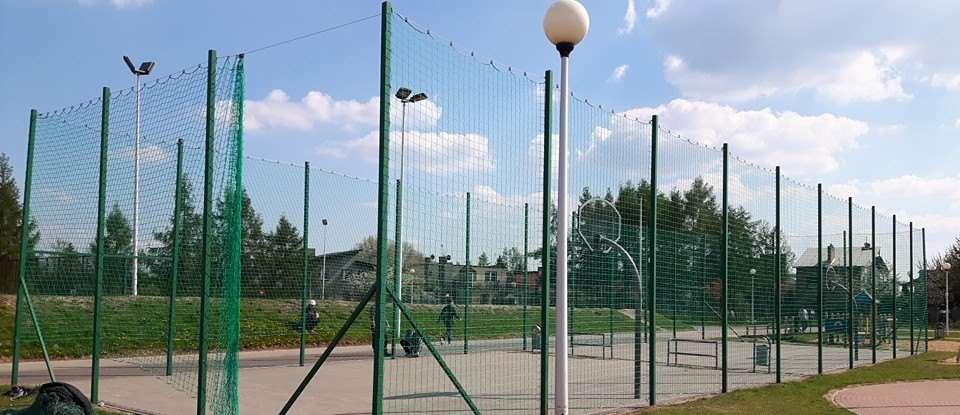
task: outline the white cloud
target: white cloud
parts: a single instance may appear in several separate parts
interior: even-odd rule
[[[616,67],[613,71],[611,75],[608,79],[608,82],[618,82],[622,80],[625,76],[630,65],[625,64]]]
[[[636,21],[636,11],[635,0],[628,0],[627,4],[627,8],[623,18],[623,26],[618,29],[618,34],[623,35],[632,33],[635,27]]]
[[[719,146],[724,142],[730,143],[732,153],[748,160],[755,160],[766,166],[781,165],[787,174],[805,175],[834,170],[839,166],[838,156],[845,150],[856,148],[860,139],[869,132],[869,125],[864,122],[831,114],[808,116],[789,111],[778,112],[768,108],[757,110],[741,110],[714,103],[677,99],[655,108],[639,108],[626,111],[625,115],[632,118],[647,119],[653,114],[659,114],[661,125],[679,135],[713,146]]]
[[[777,95],[809,94],[835,103],[884,102],[910,99],[919,86],[931,86],[960,91],[960,55],[942,53],[953,47],[953,40],[960,36],[960,27],[952,23],[960,14],[960,7],[942,2],[913,2],[909,8],[893,1],[852,0],[841,3],[815,0],[799,2],[671,2],[667,11],[648,21],[645,31],[666,55],[682,57],[686,67],[686,74],[672,74],[683,96],[692,99],[720,101],[725,96],[739,97],[741,101]],[[681,82],[687,78],[697,82]]]
[[[364,101],[350,99],[346,100],[339,100],[321,91],[310,91],[298,101],[292,101],[285,91],[278,89],[273,89],[261,100],[246,100],[245,105],[244,128],[249,131],[257,131],[269,129],[290,129],[304,131],[312,130],[318,125],[331,125],[347,131],[355,131],[359,129],[377,126],[379,121],[379,97],[372,97]],[[435,125],[441,114],[441,109],[431,101],[427,100],[411,105],[406,114],[406,128],[424,128]],[[402,106],[395,102],[391,107],[391,122],[400,125]]]
[[[410,161],[409,165],[422,172],[437,175],[471,172],[489,172],[495,168],[495,161],[489,147],[489,140],[484,136],[470,133],[466,134],[441,132],[406,131],[406,157]],[[353,159],[358,158],[364,161],[374,163],[378,161],[379,141],[379,133],[374,130],[361,137],[344,141],[330,140],[314,148],[316,154],[342,159]]]
[[[890,99],[897,100],[905,100],[913,97],[904,92],[901,79],[894,66],[895,62],[903,56],[903,52],[899,51],[891,53],[875,53],[868,51],[861,51],[846,65],[834,73],[820,76],[812,76],[808,81],[816,90],[818,94],[836,103],[845,104],[853,102],[877,102]]]
[[[954,123],[955,128],[960,128],[960,118],[958,118]]]
[[[931,76],[929,82],[931,86],[943,88],[952,91],[960,91],[960,74],[953,73],[949,74],[945,73],[936,73]]]
[[[863,181],[858,179],[825,187],[829,193],[845,198],[851,196],[857,204],[864,206],[877,205],[879,211],[897,214],[898,220],[905,223],[913,220],[916,228],[927,227],[929,257],[932,257],[952,243],[960,232],[960,175],[948,176],[921,176],[909,174],[894,177]],[[878,228],[886,229],[887,224],[878,223]]]
[[[96,6],[107,5],[119,9],[129,9],[151,5],[154,0],[78,0],[78,3],[83,6]]]
[[[894,65],[907,54],[902,48],[884,48],[874,51],[866,50],[834,56],[821,62],[812,62],[793,68],[789,71],[766,74],[760,76],[718,71],[706,71],[691,68],[682,56],[668,55],[663,63],[666,79],[680,90],[682,95],[689,98],[726,102],[742,102],[779,95],[788,95],[810,90],[820,97],[837,104],[847,104],[857,102],[878,102],[888,100],[907,100],[913,97],[904,91],[902,78]]]
[[[654,0],[654,4],[646,10],[646,17],[650,19],[655,19],[659,17],[671,6],[672,0]]]
[[[892,124],[876,127],[873,131],[878,135],[894,135],[902,133],[907,129],[906,125],[899,123]]]

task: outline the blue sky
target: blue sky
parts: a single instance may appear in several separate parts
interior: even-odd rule
[[[929,227],[929,250],[936,252],[960,234],[960,179],[951,162],[960,154],[955,138],[960,129],[960,55],[955,52],[960,5],[953,1],[910,1],[786,2],[758,1],[708,2],[685,0],[584,0],[591,16],[591,31],[574,55],[571,85],[574,93],[610,108],[644,117],[659,112],[664,126],[684,136],[713,145],[728,141],[736,154],[764,166],[782,165],[786,173],[810,185],[819,181],[838,196],[853,195],[861,206],[878,205],[879,209]],[[126,87],[133,83],[119,56],[157,60],[160,75],[202,62],[210,47],[228,55],[378,13],[378,1],[198,2],[163,0],[1,0],[0,5],[0,91],[0,151],[9,154],[22,180],[28,109],[51,110],[97,96],[101,86]],[[373,177],[369,150],[360,138],[371,131],[370,112],[377,89],[378,19],[372,19],[335,31],[247,56],[247,109],[260,122],[247,133],[246,154],[322,167],[364,177]],[[541,17],[549,1],[500,1],[466,2],[397,0],[393,4],[399,12],[464,49],[536,75],[557,66],[556,55],[542,34]],[[308,95],[322,102],[328,113],[304,112]]]

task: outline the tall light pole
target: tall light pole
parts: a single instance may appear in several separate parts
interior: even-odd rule
[[[328,224],[328,220],[324,217],[321,221],[322,227],[322,248],[323,254],[321,274],[321,300],[325,299],[325,286],[327,246],[327,233],[326,228]]]
[[[754,289],[755,285],[755,281],[756,269],[752,268],[748,271],[751,277],[751,314],[750,321],[751,319],[751,324],[755,324],[755,310],[754,303],[755,293]]]
[[[141,96],[141,88],[140,77],[149,74],[155,66],[155,62],[142,62],[139,67],[135,67],[130,58],[123,55],[123,60],[127,66],[131,73],[135,75],[135,141],[133,154],[134,158],[134,179],[133,222],[132,224],[133,230],[132,242],[133,248],[131,293],[134,297],[138,295],[139,246],[139,214],[140,154],[139,150],[140,144],[140,130],[141,108],[140,100]]]
[[[945,335],[949,335],[950,331],[950,318],[949,295],[949,271],[952,267],[950,263],[945,261],[941,264],[940,268],[945,274],[945,295],[944,293],[945,301]]]
[[[401,129],[400,170],[397,185],[396,197],[395,262],[394,291],[398,300],[402,300],[403,256],[402,227],[402,190],[404,174],[405,138],[405,116],[407,104],[411,104],[428,99],[427,95],[422,92],[414,94],[410,88],[402,87],[395,92],[395,97],[401,101],[402,106]],[[396,341],[401,335],[401,314],[398,303],[394,308],[395,321],[394,322],[394,347]],[[391,354],[395,357],[395,352]]]
[[[568,84],[568,71],[569,57],[574,48],[585,36],[589,29],[589,15],[583,5],[574,0],[557,0],[546,11],[543,22],[544,31],[550,42],[554,44],[561,58],[558,164],[558,194],[556,276],[556,300],[555,393],[555,414],[566,415],[568,410],[568,371],[567,282],[567,242],[569,222],[568,192],[567,151]],[[553,88],[551,84],[544,88]],[[549,153],[543,157],[552,157]]]

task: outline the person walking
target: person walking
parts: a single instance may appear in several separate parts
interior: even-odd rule
[[[452,340],[454,322],[459,319],[457,311],[452,298],[448,294],[447,296],[448,302],[441,310],[437,319],[444,324],[445,329],[444,338],[447,344],[451,344]]]

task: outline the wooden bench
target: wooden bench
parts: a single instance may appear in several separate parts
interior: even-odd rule
[[[688,339],[672,338],[668,340],[667,360],[667,364],[670,365],[670,355],[674,357],[673,365],[678,366],[678,356],[713,357],[715,362],[714,368],[719,370],[719,342],[715,340],[708,340]],[[703,345],[713,345],[713,354],[709,353],[699,352]],[[689,346],[691,345],[696,346],[696,351],[680,351],[681,345]]]
[[[613,338],[611,333],[572,333],[569,335],[570,341],[570,350],[573,355],[574,346],[601,347],[602,359],[606,359],[606,352],[608,348],[610,351],[610,358],[613,359]]]
[[[746,327],[746,336],[750,337],[769,336],[772,332],[770,324],[747,324]]]

